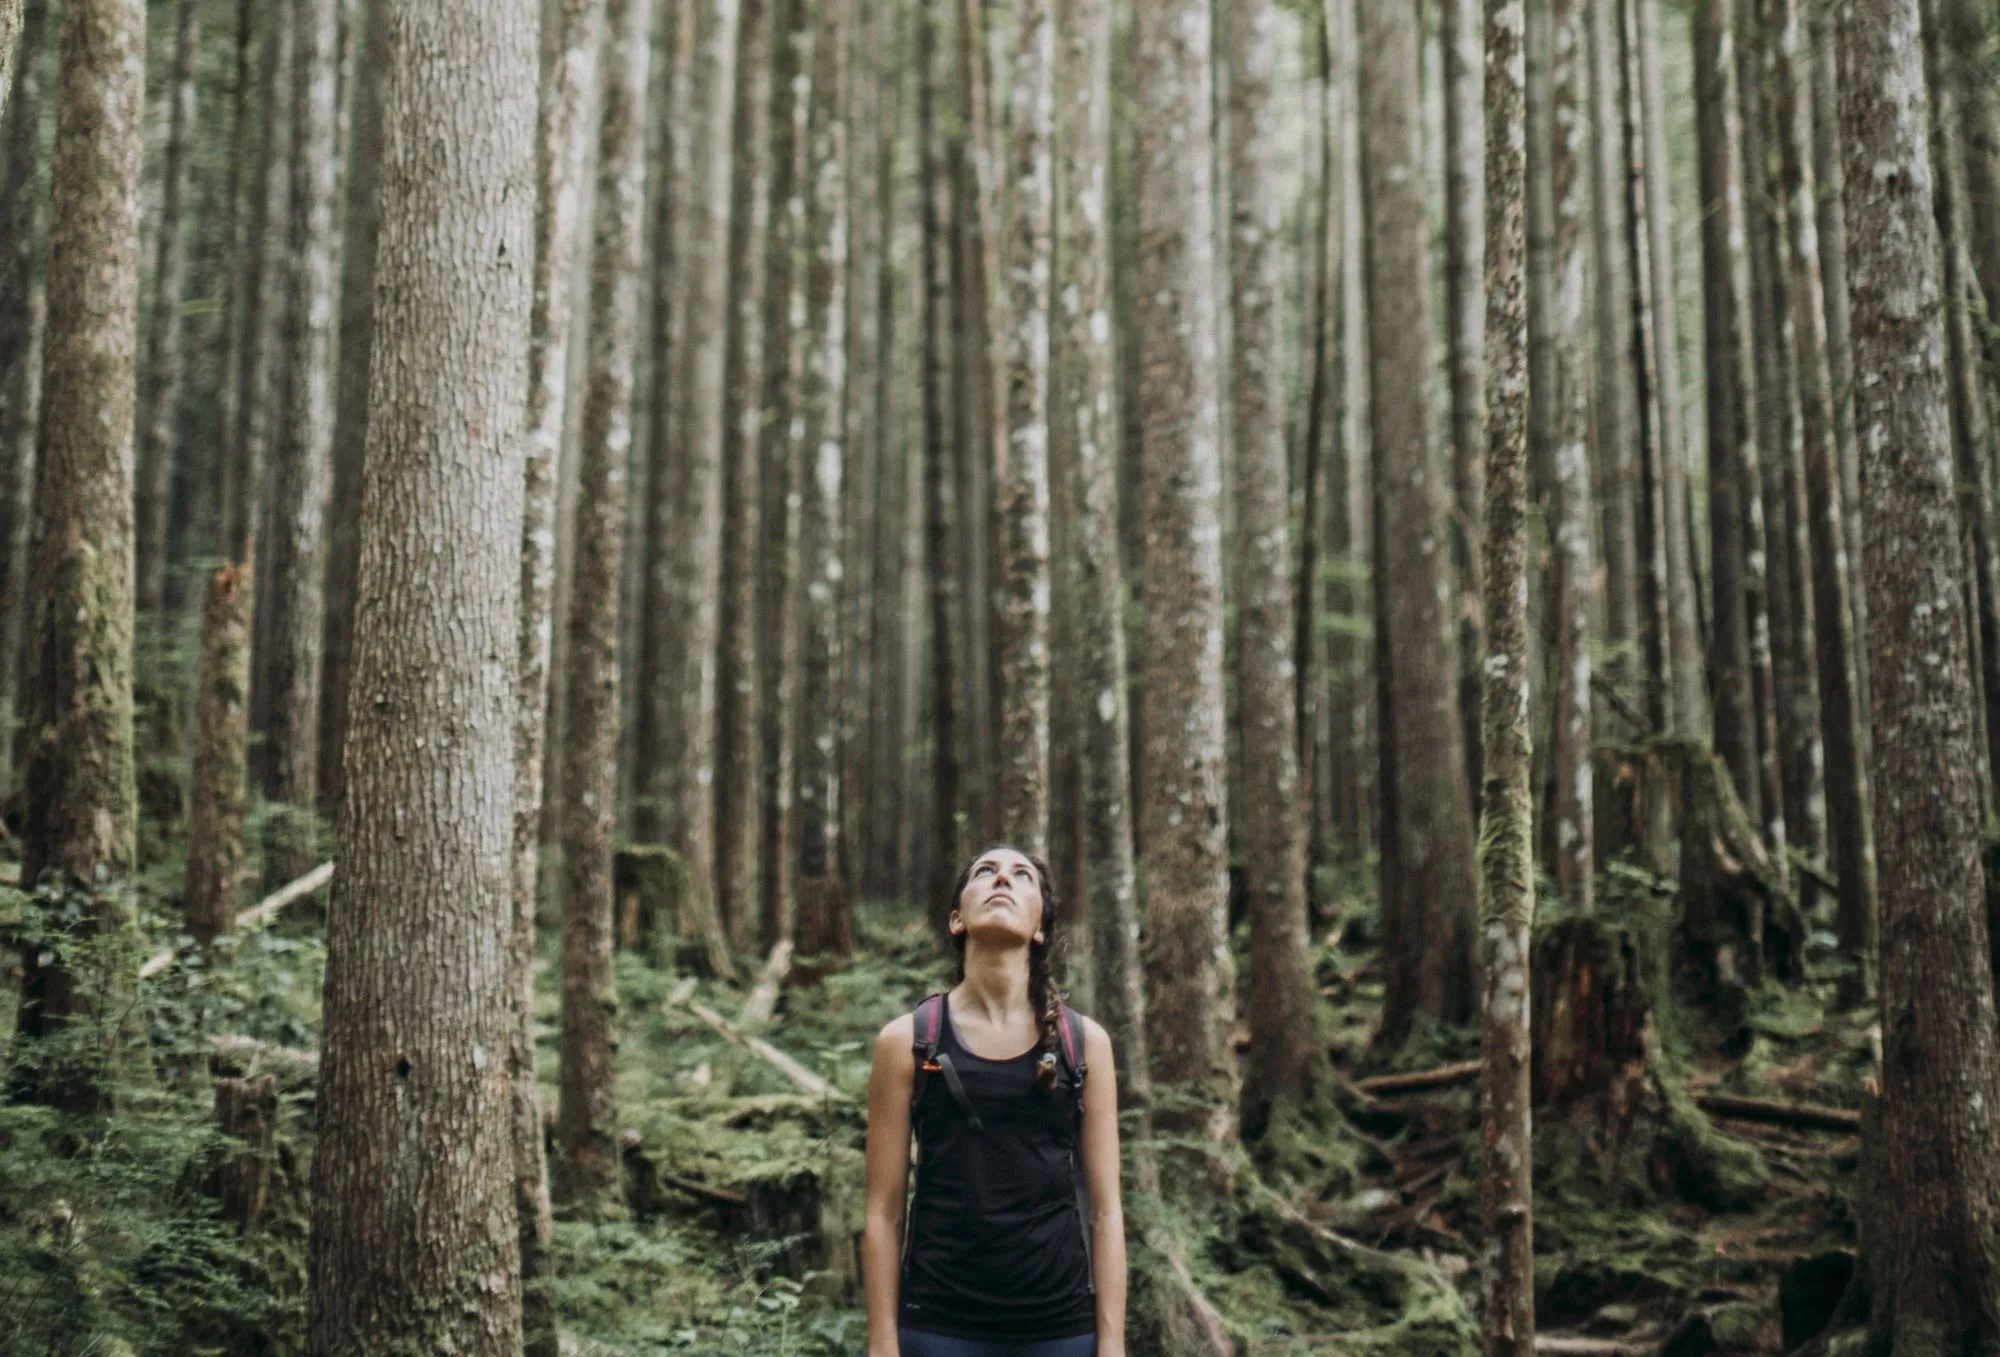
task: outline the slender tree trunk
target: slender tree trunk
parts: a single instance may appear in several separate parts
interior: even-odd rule
[[[284,807],[276,822],[265,876],[276,885],[309,871],[317,855],[320,664],[324,634],[324,519],[333,424],[330,384],[334,309],[337,31],[339,0],[297,0],[295,19],[297,95],[293,116],[294,138],[279,414],[273,460],[273,531],[263,569],[271,610],[269,681],[272,725],[266,733],[267,795]]]
[[[1398,1044],[1418,1015],[1449,1024],[1466,1020],[1474,1012],[1474,844],[1457,701],[1449,581],[1444,577],[1447,495],[1437,476],[1429,311],[1407,301],[1430,293],[1417,88],[1418,34],[1415,12],[1401,6],[1361,7],[1361,130],[1368,246],[1366,266],[1377,529],[1376,634],[1383,788],[1383,898],[1389,984],[1379,1042]]]
[[[353,675],[357,694],[339,819],[312,1189],[310,1337],[315,1357],[421,1350],[503,1357],[523,1351],[518,1245],[511,1221],[515,1175],[508,1079],[497,1067],[518,1023],[510,960],[514,677],[505,663],[518,633],[519,452],[530,317],[537,23],[531,0],[449,0],[426,6],[392,6],[385,59],[375,322]],[[385,1191],[385,1184],[415,1182],[423,1191]]]
[[[511,848],[512,914],[509,942],[509,992],[513,1003],[508,1046],[514,1166],[514,1198],[523,1280],[524,1330],[528,1357],[557,1357],[558,1329],[551,1286],[555,1271],[550,1185],[536,1053],[535,985],[537,892],[555,590],[555,537],[579,242],[590,131],[587,114],[598,79],[603,0],[563,0],[547,17],[553,53],[539,91],[536,134],[534,243],[522,473],[523,495],[514,707],[514,804]]]
[[[1162,0],[1135,13],[1139,196],[1138,315],[1143,360],[1136,398],[1143,409],[1147,706],[1143,774],[1150,782],[1139,843],[1148,887],[1148,1033],[1153,1077],[1225,1125],[1232,1094],[1233,968],[1226,945],[1227,908],[1218,399],[1210,158],[1188,148],[1205,146],[1211,106],[1211,32],[1208,0]]]
[[[1064,494],[1072,507],[1069,538],[1061,546],[1075,569],[1075,675],[1082,749],[1080,797],[1098,1016],[1121,1054],[1118,1064],[1120,1106],[1144,1106],[1150,1082],[1130,811],[1130,776],[1123,582],[1119,556],[1118,433],[1114,397],[1116,354],[1110,321],[1111,221],[1109,212],[1112,0],[1075,0],[1057,7],[1057,176],[1056,323],[1052,339],[1051,431],[1068,482]]]
[[[137,414],[136,609],[155,619],[165,604],[168,511],[172,484],[175,417],[181,376],[180,333],[187,274],[187,203],[196,113],[196,70],[200,32],[199,0],[178,0],[175,9],[175,39],[169,75],[170,118],[161,177],[161,204],[154,242],[153,294],[145,341],[146,358]]]
[[[841,656],[842,489],[849,443],[845,423],[847,367],[846,296],[850,212],[847,194],[846,40],[851,0],[824,0],[815,13],[811,128],[813,177],[809,188],[806,350],[800,394],[802,410],[791,456],[792,492],[799,504],[798,559],[801,563],[797,660],[800,732],[798,747],[798,945],[801,955],[845,958],[853,948],[846,854],[839,834],[841,797],[838,751]]]
[[[30,601],[23,741],[25,774],[21,880],[34,884],[46,870],[78,884],[116,881],[134,864],[137,815],[132,724],[133,425],[137,326],[141,131],[143,120],[144,13],[139,0],[71,0],[64,6],[54,159],[65,171],[54,178],[46,275],[47,315],[27,596]],[[91,990],[59,951],[26,948],[18,1033],[27,1039],[44,1036],[91,1011]],[[39,1095],[83,1111],[104,1105],[101,1070],[43,1069],[33,1076]],[[115,932],[125,924],[125,907],[108,891],[98,895],[79,932]],[[125,977],[105,978],[114,993]]]
[[[1852,1002],[1863,1002],[1871,995],[1875,934],[1875,857],[1871,838],[1867,771],[1862,755],[1858,685],[1852,661],[1854,643],[1842,503],[1815,203],[1817,185],[1813,170],[1812,76],[1798,0],[1781,0],[1777,74],[1773,90],[1790,240],[1791,318],[1799,382],[1812,571],[1816,657],[1831,836],[1839,885],[1839,927],[1843,954],[1851,970],[1845,991]]]
[[[1329,479],[1335,490],[1333,547],[1348,560],[1351,579],[1368,555],[1372,521],[1372,409],[1365,244],[1364,180],[1359,124],[1359,47],[1354,0],[1331,0],[1330,20],[1336,35],[1335,72],[1342,96],[1340,164],[1341,192],[1339,309],[1336,386],[1339,392],[1335,465]],[[1370,744],[1381,736],[1366,675],[1380,667],[1371,643],[1355,635],[1337,635],[1328,661],[1336,676],[1330,700],[1337,714],[1336,740],[1342,772],[1339,816],[1351,857],[1361,861],[1371,842],[1380,842],[1370,810],[1379,804]],[[1343,583],[1332,592],[1331,607],[1358,624],[1375,591],[1366,583]]]
[[[225,310],[221,320],[225,343],[217,384],[216,510],[211,545],[216,555],[230,559],[237,508],[243,498],[241,456],[241,404],[245,393],[244,372],[253,328],[250,320],[252,279],[255,274],[259,178],[261,149],[253,151],[252,135],[260,93],[252,54],[258,21],[256,0],[237,0],[227,195],[228,226],[224,239],[228,257]]]
[[[1481,663],[1484,653],[1481,579],[1484,483],[1486,455],[1485,264],[1483,65],[1480,0],[1441,0],[1439,17],[1444,76],[1445,252],[1453,481],[1452,545],[1458,601],[1458,693],[1469,777],[1468,795],[1476,795],[1481,779]]]
[[[40,200],[38,162],[48,11],[46,0],[28,0],[19,37],[18,78],[0,116],[0,336],[0,795],[14,786],[15,723],[21,691],[23,637],[29,611],[26,588],[38,401],[41,378],[41,304],[34,277]]]
[[[1740,170],[1738,103],[1733,59],[1733,0],[1701,0],[1694,21],[1695,86],[1701,191],[1708,462],[1710,488],[1713,698],[1716,744],[1748,814],[1758,821],[1761,789],[1758,738],[1758,696],[1749,554],[1749,493],[1755,464],[1754,373],[1750,352],[1747,261]]]
[[[759,544],[762,522],[759,475],[763,420],[767,258],[770,246],[773,66],[771,56],[774,11],[784,0],[742,0],[739,18],[729,216],[728,307],[721,456],[723,482],[721,644],[718,680],[718,820],[716,878],[719,906],[736,949],[745,950],[755,941],[762,876],[759,777]]]
[[[1479,844],[1481,959],[1484,981],[1482,1218],[1484,1222],[1483,1329],[1488,1357],[1529,1357],[1535,1350],[1529,980],[1534,896],[1527,600],[1529,342],[1525,264],[1527,144],[1524,42],[1528,17],[1522,0],[1486,0],[1486,276],[1489,439],[1484,543],[1488,648],[1482,667],[1485,762]]]
[[[1244,1080],[1243,1117],[1246,1136],[1260,1137],[1284,1108],[1304,1107],[1324,1087],[1328,1074],[1307,947],[1305,805],[1300,783],[1296,718],[1280,345],[1278,255],[1282,240],[1276,177],[1276,119],[1273,104],[1276,17],[1269,0],[1234,0],[1221,35],[1228,59],[1229,147],[1232,186],[1230,295],[1233,321],[1233,467],[1237,686],[1245,775],[1237,788],[1252,934],[1249,1006],[1252,1028]]]
[[[1592,776],[1591,609],[1593,515],[1587,442],[1589,396],[1582,356],[1587,317],[1587,276],[1581,0],[1550,0],[1546,20],[1535,14],[1529,24],[1529,282],[1533,463],[1545,477],[1553,557],[1545,577],[1551,646],[1551,797],[1547,854],[1566,905],[1585,915],[1594,907],[1594,821]]]
[[[1958,134],[1965,166],[1966,189],[1964,219],[1968,224],[1966,244],[1971,253],[1974,273],[1984,297],[1989,324],[2000,316],[2000,80],[1995,80],[1995,37],[2000,25],[1991,8],[1972,0],[1948,0],[1938,22],[1948,52],[1955,56],[1949,74],[1959,120]],[[1988,352],[1992,355],[1996,341],[1988,338]]]
[[[1016,0],[1007,161],[1010,202],[1003,267],[1007,300],[1004,369],[1006,459],[998,481],[1004,563],[994,627],[1002,697],[998,770],[1001,837],[1036,853],[1046,852],[1049,810],[1049,617],[1051,588],[1049,530],[1049,352],[1048,293],[1051,262],[1054,25],[1047,0]]]
[[[1855,350],[1857,431],[1870,503],[1866,514],[1876,833],[1881,882],[1882,1141],[1895,1273],[1873,1304],[1872,1338],[1896,1352],[1975,1351],[2000,1345],[2000,1145],[1992,1133],[1991,1108],[2000,1104],[2000,1042],[1981,911],[1976,754],[1968,738],[1974,717],[1957,547],[1958,524],[1945,385],[1942,295],[1919,15],[1916,0],[1863,0],[1843,22],[1842,109]]]
[[[1309,85],[1306,115],[1317,160],[1309,210],[1302,202],[1302,255],[1310,261],[1310,299],[1307,304],[1305,425],[1300,440],[1296,485],[1301,534],[1299,543],[1294,636],[1296,720],[1308,816],[1307,867],[1334,860],[1337,839],[1333,718],[1329,701],[1329,638],[1320,622],[1330,609],[1326,552],[1331,534],[1332,418],[1339,394],[1333,388],[1335,311],[1338,293],[1338,129],[1331,8],[1323,2],[1308,20],[1318,67]]]
[[[612,863],[619,719],[619,591],[626,521],[626,483],[637,323],[641,225],[645,201],[645,139],[651,0],[607,0],[603,50],[601,115],[589,304],[590,324],[577,521],[578,552],[569,610],[570,643],[565,740],[563,863],[564,902],[561,1077],[558,1135],[564,1156],[554,1182],[559,1200],[592,1215],[616,1207],[620,1174],[613,1069],[617,999],[612,967],[613,919]]]
[[[1629,361],[1632,310],[1624,190],[1627,166],[1622,148],[1623,106],[1621,98],[1618,23],[1620,6],[1613,0],[1590,4],[1586,16],[1593,161],[1591,185],[1595,315],[1595,425],[1605,569],[1605,639],[1611,649],[1610,677],[1623,688],[1640,675],[1642,558],[1637,510],[1640,475],[1632,455],[1634,430],[1632,377]]]
[[[343,164],[346,201],[338,327],[331,494],[327,504],[325,598],[319,768],[322,806],[330,811],[339,805],[344,768],[342,761],[350,683],[359,543],[359,512],[372,360],[378,186],[382,138],[381,72],[386,63],[387,0],[355,0],[365,12],[361,50],[357,60],[347,150]]]
[[[247,779],[249,655],[249,565],[226,564],[210,579],[202,616],[188,837],[185,903],[188,931],[204,946],[222,934],[233,932],[238,880],[245,852],[244,825],[248,799]]]

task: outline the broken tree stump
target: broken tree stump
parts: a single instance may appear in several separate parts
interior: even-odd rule
[[[668,965],[705,977],[734,978],[735,970],[728,946],[712,910],[701,910],[691,892],[690,876],[684,860],[673,848],[656,844],[628,844],[617,847],[614,856],[615,938],[620,949],[640,952],[654,965]]]
[[[216,1169],[216,1188],[224,1218],[247,1230],[259,1225],[269,1206],[279,1089],[277,1075],[265,1074],[250,1077],[218,1079],[214,1090],[217,1125],[224,1135],[240,1143],[242,1148],[228,1156]]]

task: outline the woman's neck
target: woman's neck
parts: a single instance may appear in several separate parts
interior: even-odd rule
[[[960,1009],[992,1025],[1000,1025],[1030,1007],[1028,953],[1027,948],[990,949],[969,941],[965,959],[965,974],[953,997]]]

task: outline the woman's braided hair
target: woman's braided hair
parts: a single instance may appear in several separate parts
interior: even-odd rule
[[[1058,911],[1052,875],[1045,861],[1036,854],[1021,852],[1036,872],[1043,902],[1040,942],[1031,942],[1029,957],[1029,1001],[1040,1016],[1040,1057],[1037,1067],[1037,1081],[1044,1089],[1053,1089],[1057,1077],[1061,1016],[1061,997],[1051,973],[1050,957],[1056,938]],[[976,866],[981,859],[994,851],[1022,851],[1005,844],[994,844],[973,857],[961,872],[953,888],[948,908],[956,910]],[[952,939],[956,955],[956,980],[963,982],[965,972],[966,935],[958,932]]]

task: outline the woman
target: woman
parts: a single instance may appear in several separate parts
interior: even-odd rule
[[[1125,1357],[1126,1268],[1113,1051],[1103,1027],[1061,1006],[1048,970],[1058,914],[1046,864],[1013,848],[997,847],[978,856],[958,878],[948,925],[959,957],[959,984],[885,1026],[878,1037],[870,1085],[864,1266],[869,1330],[868,1357]],[[905,1239],[904,1211],[914,1123],[920,1166]]]

